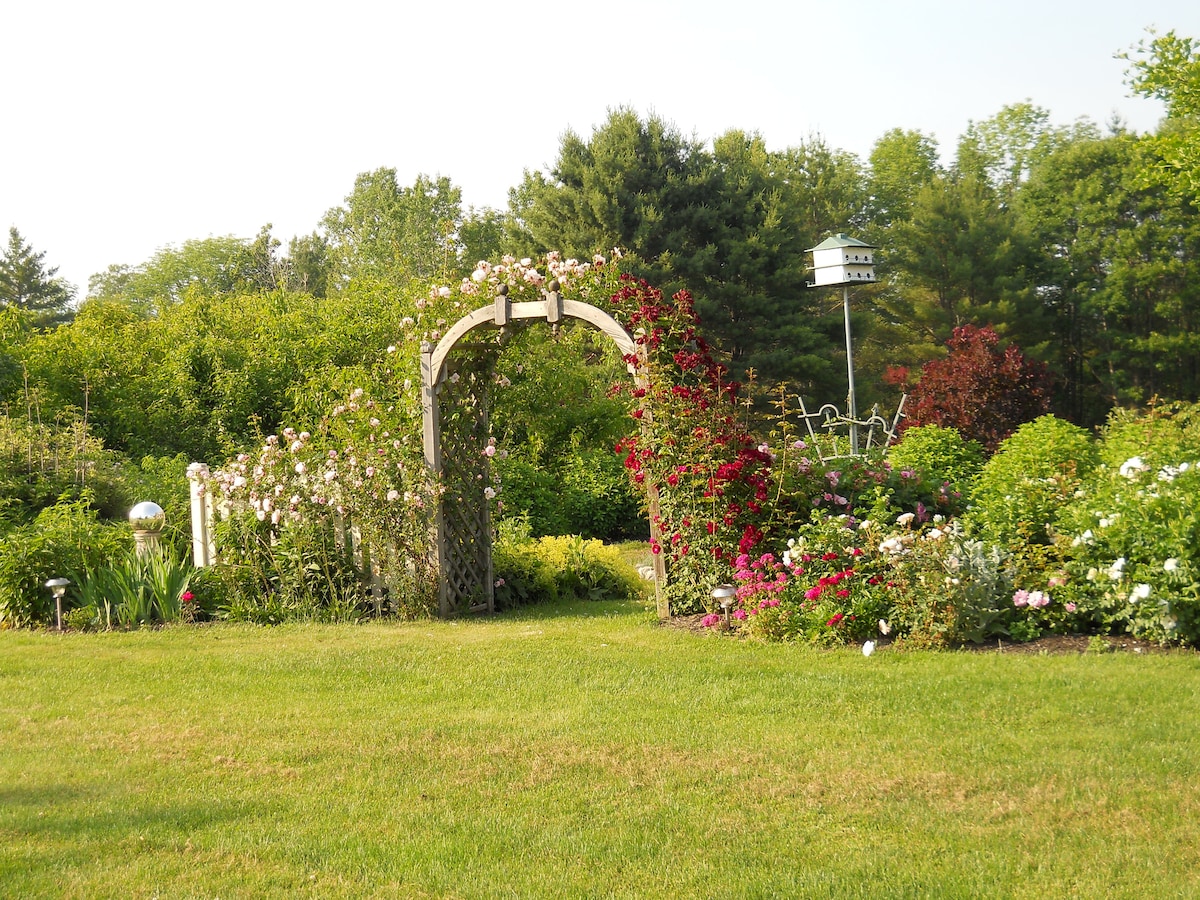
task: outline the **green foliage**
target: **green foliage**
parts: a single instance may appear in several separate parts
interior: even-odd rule
[[[885,552],[892,558],[890,622],[905,645],[916,648],[942,648],[968,642],[979,643],[998,634],[1007,634],[1005,623],[1012,583],[1007,568],[1005,555],[996,545],[969,538],[956,521],[893,537]]]
[[[53,505],[62,498],[78,499],[86,494],[92,502],[105,510],[119,506],[120,485],[112,470],[115,460],[82,422],[74,421],[54,426],[31,423],[24,419],[0,415],[0,533],[4,530],[4,522],[14,525],[28,524],[41,510]]]
[[[170,550],[159,548],[142,555],[130,554],[124,560],[84,573],[77,590],[82,608],[92,617],[88,623],[108,629],[114,627],[133,628],[145,625],[171,623],[183,618],[184,601],[194,570]]]
[[[1200,150],[1197,145],[1197,124],[1200,119],[1200,46],[1194,38],[1177,35],[1173,30],[1159,36],[1151,29],[1149,42],[1141,41],[1134,49],[1135,56],[1123,55],[1131,61],[1128,73],[1130,86],[1139,94],[1164,101],[1167,106],[1167,125],[1149,139],[1162,159],[1162,173],[1175,190],[1195,200],[1200,197]]]
[[[98,503],[101,516],[110,519],[124,519],[135,504],[148,500],[155,502],[164,510],[166,521],[160,541],[180,554],[188,553],[191,543],[191,506],[187,470],[191,459],[181,452],[173,456],[146,456],[134,463],[113,453],[109,477],[114,486],[113,494],[117,504]]]
[[[1194,502],[1200,491],[1200,430],[1197,426],[1199,404],[1168,404],[1142,414],[1115,410],[1098,447],[1084,430],[1048,416],[1021,427],[983,467],[976,482],[973,505],[961,520],[948,520],[923,501],[888,526],[908,483],[922,484],[921,464],[952,475],[978,466],[978,448],[963,455],[964,441],[946,428],[913,430],[913,470],[836,460],[837,469],[806,459],[803,474],[790,449],[781,453],[772,466],[780,487],[773,512],[780,523],[812,497],[813,521],[792,528],[787,551],[778,560],[772,552],[738,558],[740,631],[769,639],[826,643],[871,636],[865,623],[855,633],[848,624],[878,613],[902,642],[909,647],[943,647],[1001,637],[1027,642],[1045,633],[1119,632],[1162,643],[1200,644],[1200,514]],[[764,546],[781,547],[786,528],[767,529]],[[835,516],[821,511],[822,489],[833,495]],[[939,465],[938,453],[943,446],[947,464]],[[719,624],[719,616],[710,615],[705,624]]]
[[[979,452],[949,430],[921,431],[911,446],[919,452],[905,451],[894,457],[900,445],[874,450],[859,457],[845,456],[846,448],[831,448],[824,443],[825,434],[812,435],[798,430],[794,422],[789,421],[788,400],[785,394],[776,403],[777,410],[771,435],[772,477],[775,483],[767,510],[766,536],[777,545],[808,526],[810,515],[847,515],[857,520],[887,521],[904,512],[912,513],[923,523],[936,514],[951,516],[959,514],[967,505],[963,489],[970,486],[955,479],[981,465],[976,459]],[[938,462],[944,450],[948,453],[949,465]],[[926,450],[921,449],[926,442],[932,445]]]
[[[1004,634],[1013,612],[1007,601],[1013,590],[1005,556],[997,547],[967,538],[960,526],[939,516],[923,526],[912,512],[900,515],[895,526],[883,518],[859,522],[849,515],[826,515],[815,511],[811,522],[797,529],[780,559],[768,552],[756,558],[745,555],[738,557],[736,604],[733,614],[741,632],[768,640],[795,640],[824,646],[891,635],[912,648],[944,648]],[[702,621],[708,627],[720,624],[721,616],[714,612]]]
[[[568,452],[561,470],[561,502],[568,524],[566,533],[611,541],[648,536],[648,524],[619,457],[607,448],[588,449],[577,445]]]
[[[318,298],[306,293],[236,294],[208,296],[189,293],[151,317],[122,301],[92,300],[82,306],[73,324],[30,339],[21,351],[47,419],[88,406],[90,427],[109,447],[134,457],[187,455],[191,460],[214,461],[253,445],[262,433],[275,432],[287,421],[310,429],[363,375],[381,362],[386,347],[406,332],[401,320],[411,313],[413,296],[391,288],[366,284],[349,287],[336,298]]]
[[[648,525],[619,458],[608,449],[576,447],[568,450],[557,459],[558,466],[552,469],[550,459],[544,465],[535,465],[518,450],[496,465],[503,484],[503,517],[525,517],[534,536],[574,534],[605,540],[617,540],[648,535]]]
[[[950,339],[955,328],[968,324],[1004,323],[1005,337],[1016,340],[1024,346],[1034,346],[1043,338],[1039,322],[1042,306],[1024,272],[1036,257],[1036,248],[1031,235],[1009,206],[1002,204],[991,188],[975,179],[939,176],[913,194],[911,219],[895,224],[888,234],[885,247],[892,273],[891,297],[885,301],[892,315],[904,315],[913,338],[939,345]],[[889,359],[887,364],[910,364],[910,359]]]
[[[1076,139],[1096,137],[1096,127],[1085,120],[1072,127],[1057,127],[1050,124],[1050,112],[1027,101],[1005,106],[993,116],[979,122],[972,121],[960,139],[956,157],[956,169],[961,175],[984,182],[992,188],[1005,204],[1009,203],[1033,169],[1060,147]]]
[[[532,540],[518,532],[502,534],[494,549],[493,566],[496,577],[496,603],[499,610],[514,608],[522,605],[565,599],[590,600],[626,600],[644,597],[645,587],[637,573],[622,557],[618,549],[598,541],[575,536],[553,536]]]
[[[63,617],[63,626],[71,630],[82,631],[95,630],[100,624],[99,612],[95,606],[80,606],[66,612]]]
[[[353,621],[365,616],[371,605],[360,574],[345,543],[339,544],[333,521],[319,518],[279,530],[244,513],[229,517],[217,525],[217,539],[222,555],[207,586],[220,596],[219,618],[273,625],[296,620]]]
[[[633,482],[645,490],[652,527],[652,552],[667,556],[668,579],[661,592],[676,613],[696,611],[715,584],[729,580],[729,567],[738,553],[749,553],[762,538],[763,506],[770,494],[769,453],[747,429],[737,402],[737,385],[725,381],[727,373],[698,332],[691,295],[679,291],[668,301],[659,290],[640,280],[625,277],[621,289],[610,298],[614,313],[637,338],[638,381],[631,394],[639,405],[631,414],[641,428],[618,444]]]
[[[1122,131],[1101,139],[1079,140],[1065,146],[1034,170],[1019,198],[1019,212],[1046,251],[1036,268],[1039,291],[1051,316],[1045,334],[1052,339],[1045,356],[1060,377],[1056,411],[1081,424],[1100,424],[1114,405],[1146,405],[1156,395],[1194,400],[1200,387],[1200,286],[1200,225],[1193,200],[1178,197],[1160,183],[1146,183],[1143,177],[1157,162],[1145,139]]]
[[[536,536],[568,534],[572,532],[562,503],[563,491],[561,480],[549,468],[537,465],[520,450],[507,454],[507,459],[495,464],[503,484],[503,515],[505,519],[520,518],[526,521],[532,534]]]
[[[1200,435],[1196,427],[1196,404],[1157,409],[1140,417],[1126,412],[1114,413],[1105,431],[1100,464],[1079,496],[1063,510],[1061,549],[1067,559],[1058,596],[1075,605],[1077,617],[1089,628],[1130,634],[1159,642],[1200,643],[1200,513],[1194,499],[1200,495]],[[1138,451],[1117,462],[1130,449]]]
[[[1101,432],[1099,461],[1113,471],[1133,457],[1141,458],[1143,465],[1156,470],[1166,466],[1172,466],[1200,457],[1200,403],[1175,402],[1157,405],[1143,412],[1125,408],[1114,408]]]
[[[984,464],[984,450],[976,441],[964,439],[956,429],[933,424],[905,429],[901,441],[887,449],[886,458],[893,470],[912,470],[922,472],[935,482],[948,485],[962,496],[964,502],[969,501],[971,488]]]
[[[1059,514],[1098,462],[1098,450],[1087,431],[1048,414],[1025,424],[1001,444],[997,452],[983,467],[972,494],[973,506],[966,515],[967,528],[974,535],[1014,553],[1019,553],[1030,544],[1051,544]]]
[[[357,278],[377,279],[399,286],[413,279],[428,279],[455,271],[459,264],[453,238],[462,219],[461,190],[443,176],[433,179],[420,174],[411,187],[400,186],[395,168],[382,168],[358,175],[344,206],[328,210],[322,222],[327,238],[331,280],[340,287]]]
[[[522,328],[506,346],[498,364],[491,419],[492,429],[505,452],[494,461],[503,482],[503,516],[527,515],[534,535],[575,534],[609,540],[648,533],[648,526],[640,512],[638,500],[612,447],[629,431],[629,398],[613,391],[612,386],[628,380],[627,364],[608,338],[578,323],[562,327],[555,335],[543,327]]]
[[[655,115],[642,120],[632,109],[615,109],[587,140],[568,131],[550,173],[530,172],[511,196],[510,210],[526,234],[526,246],[540,253],[552,248],[583,256],[618,245],[631,253],[630,270],[669,293],[685,288],[694,293],[696,308],[713,340],[728,354],[734,377],[741,379],[752,369],[766,380],[819,385],[822,392],[837,390],[839,371],[825,349],[841,335],[841,321],[814,292],[805,291],[806,251],[830,231],[844,230],[860,219],[866,203],[858,159],[816,140],[779,152],[768,151],[761,135],[732,130],[714,139],[711,152]]]
[[[65,500],[40,512],[32,523],[15,528],[0,538],[0,628],[22,627],[47,623],[53,620],[54,606],[50,593],[44,586],[48,579],[68,576],[76,586],[82,582],[84,573],[108,566],[129,553],[133,541],[127,524],[111,525],[101,523],[87,495],[77,500]]]
[[[88,299],[115,301],[158,312],[187,298],[213,297],[273,291],[281,285],[281,271],[274,255],[280,241],[273,238],[267,224],[253,242],[230,235],[185,241],[180,247],[168,246],[159,249],[150,260],[138,265],[112,265],[106,272],[94,275],[89,281]]]
[[[892,223],[907,220],[911,217],[914,194],[935,179],[939,170],[937,141],[933,138],[920,132],[893,128],[875,141],[869,158],[870,218],[872,226],[883,234]]]

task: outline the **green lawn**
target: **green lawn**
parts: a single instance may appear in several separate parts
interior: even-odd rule
[[[1195,654],[1050,656],[831,651],[730,641],[659,627],[642,607],[590,603],[483,620],[353,626],[216,627],[110,634],[0,633],[0,891],[4,897],[904,897],[1172,897],[1200,896],[1200,657]]]

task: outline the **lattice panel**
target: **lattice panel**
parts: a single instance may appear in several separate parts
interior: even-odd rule
[[[492,576],[490,504],[485,495],[486,489],[492,486],[490,468],[484,450],[487,445],[492,380],[497,353],[496,347],[459,346],[439,393],[439,403],[444,415],[441,422],[441,454],[445,492],[442,497],[440,546],[441,590],[441,614],[450,615],[475,610],[494,610],[494,589]]]

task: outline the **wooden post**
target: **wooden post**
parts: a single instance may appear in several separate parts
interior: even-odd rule
[[[423,417],[423,446],[425,460],[431,484],[436,485],[442,474],[442,465],[440,439],[440,418],[436,394],[438,385],[434,383],[433,346],[427,342],[421,342],[422,401]],[[450,598],[444,570],[447,554],[443,504],[441,497],[436,497],[433,521],[433,567],[438,576],[439,615],[444,618],[450,614]]]
[[[662,531],[658,523],[660,513],[659,498],[657,485],[649,485],[648,490],[648,511],[650,519],[651,542],[660,548],[660,552],[653,555],[656,608],[660,620],[666,620],[671,618],[669,602],[664,590],[667,574]]]

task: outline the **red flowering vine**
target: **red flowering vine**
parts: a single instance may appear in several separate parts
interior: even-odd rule
[[[728,369],[719,363],[699,331],[691,295],[683,290],[669,299],[645,281],[624,275],[619,289],[611,298],[612,314],[634,334],[639,351],[625,360],[638,367],[641,377],[630,393],[638,403],[632,414],[640,427],[617,446],[632,480],[648,491],[652,520],[662,538],[654,546],[668,561],[667,595],[674,612],[698,611],[714,585],[730,580],[737,555],[750,553],[763,539],[763,507],[771,493],[771,457],[740,422],[737,403],[740,385],[727,379]]]

